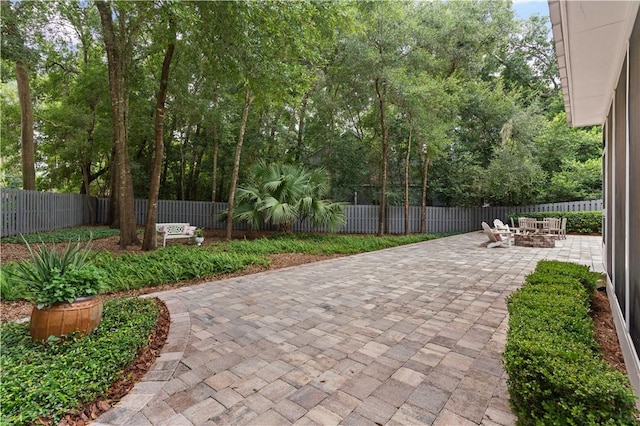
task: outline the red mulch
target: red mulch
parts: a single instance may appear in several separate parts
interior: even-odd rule
[[[607,362],[614,367],[626,375],[627,374],[623,356],[618,339],[608,297],[604,289],[594,291],[592,298],[591,311],[590,313],[594,323],[596,337],[600,346],[600,350]]]

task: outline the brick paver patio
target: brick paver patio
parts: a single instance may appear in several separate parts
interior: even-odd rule
[[[129,395],[98,419],[95,425],[199,425],[203,424],[256,425],[419,425],[512,425],[516,421],[509,408],[504,371],[500,363],[508,324],[505,297],[521,285],[524,278],[541,259],[558,259],[588,264],[601,271],[601,238],[569,236],[552,249],[518,247],[486,249],[484,234],[470,233],[423,243],[229,279],[155,294],[166,302],[173,318],[168,341],[156,363]]]

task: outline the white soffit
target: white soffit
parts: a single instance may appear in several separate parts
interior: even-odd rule
[[[549,0],[549,10],[568,121],[574,126],[581,126],[602,124],[607,114],[624,58],[627,45],[640,4],[640,0],[628,1],[617,1],[603,0],[597,1]]]

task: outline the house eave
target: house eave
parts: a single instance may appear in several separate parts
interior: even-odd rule
[[[549,12],[552,27],[565,107],[569,123],[574,126],[582,126],[602,124],[607,114],[616,85],[618,76],[625,57],[627,45],[640,4],[640,1],[571,1],[549,0]]]

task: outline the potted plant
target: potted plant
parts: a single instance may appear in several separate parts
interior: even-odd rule
[[[204,240],[204,232],[203,228],[196,228],[194,232],[194,239],[197,245],[197,246],[201,246]]]
[[[20,262],[12,273],[14,279],[25,286],[29,299],[35,303],[31,314],[30,331],[33,340],[38,341],[47,340],[51,336],[60,337],[77,331],[79,335],[89,334],[98,326],[102,317],[102,300],[96,296],[105,288],[106,274],[94,266],[89,243],[83,248],[79,242],[73,246],[70,242],[64,251],[59,251],[54,248],[48,248],[43,242],[36,253],[25,240],[32,262]]]

